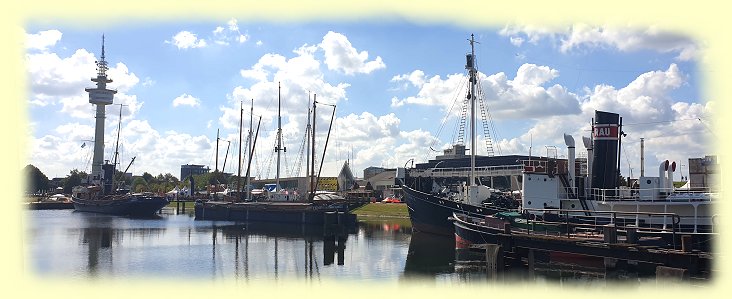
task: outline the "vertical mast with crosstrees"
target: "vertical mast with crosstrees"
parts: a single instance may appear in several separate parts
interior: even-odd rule
[[[475,185],[475,162],[476,146],[476,142],[475,113],[475,104],[476,92],[475,87],[477,79],[477,73],[475,65],[474,35],[471,34],[470,44],[471,46],[471,52],[470,57],[467,62],[466,68],[469,72],[469,76],[470,90],[468,96],[470,100],[471,104],[470,124],[471,134],[471,146],[470,150],[471,162],[470,180],[469,185]]]

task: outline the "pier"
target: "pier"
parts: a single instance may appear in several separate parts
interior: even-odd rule
[[[596,239],[580,238],[558,234],[527,233],[529,234],[511,232],[510,228],[501,233],[493,233],[489,244],[461,244],[461,240],[456,240],[456,259],[473,263],[477,260],[484,264],[489,273],[496,274],[510,267],[527,267],[531,274],[538,262],[549,262],[559,259],[571,262],[582,261],[602,266],[607,270],[626,267],[655,271],[657,277],[684,279],[694,278],[707,279],[711,277],[713,253],[692,249],[692,238],[688,235],[681,235],[678,249],[638,244],[636,239],[626,237],[618,239],[614,226],[607,226],[607,230]]]

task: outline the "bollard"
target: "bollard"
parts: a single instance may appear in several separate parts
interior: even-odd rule
[[[491,244],[486,244],[485,250],[486,268],[487,273],[489,277],[494,277],[500,272],[504,269],[503,252],[501,245]]]
[[[626,243],[634,244],[638,244],[638,240],[637,227],[633,226],[634,225],[630,225],[626,227]]]
[[[681,238],[681,243],[682,251],[685,252],[691,252],[692,250],[693,245],[692,240],[692,236],[688,235],[682,235]]]
[[[685,269],[668,267],[664,266],[656,266],[656,278],[657,282],[662,280],[665,281],[678,281],[687,280],[689,277],[689,272]]]
[[[535,266],[535,260],[534,251],[533,249],[529,249],[528,256],[527,261],[528,259],[528,271],[529,279],[532,280],[535,278],[535,272],[534,274]]]
[[[617,243],[617,229],[614,224],[608,224],[604,226],[603,225],[603,230],[604,242],[611,244],[613,244]]]

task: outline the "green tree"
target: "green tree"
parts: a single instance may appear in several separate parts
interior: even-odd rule
[[[36,167],[30,164],[23,168],[23,174],[26,179],[26,186],[25,191],[29,193],[33,193],[39,191],[46,191],[49,187],[49,181],[48,177],[44,174]]]
[[[169,173],[166,173],[164,176],[165,181],[173,183],[177,183],[179,182],[178,178]]]
[[[143,192],[150,191],[147,189],[148,185],[148,184],[143,177],[137,177],[133,178],[132,187],[131,189],[135,192]]]
[[[132,183],[132,178],[125,176],[124,173],[118,170],[116,170],[115,173],[116,173],[115,178],[116,186],[120,187],[121,186],[130,186]]]
[[[214,172],[210,173],[208,173],[208,180],[207,180],[209,184],[217,184],[226,183],[226,176],[221,172],[215,170]]]
[[[153,183],[154,181],[154,177],[150,174],[148,172],[144,172],[142,176],[143,179],[148,183]]]
[[[73,187],[81,185],[84,180],[88,177],[88,174],[82,171],[80,171],[76,169],[75,169],[70,172],[70,174],[64,179],[63,183],[63,187],[64,193],[70,194],[72,191]]]

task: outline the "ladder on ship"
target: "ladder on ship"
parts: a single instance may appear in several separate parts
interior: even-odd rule
[[[567,190],[568,196],[570,198],[574,199],[578,199],[583,210],[585,210],[584,214],[587,216],[591,216],[589,212],[587,212],[589,209],[587,203],[584,198],[578,196],[574,191],[574,186],[570,186],[570,184],[568,178],[566,174],[559,174],[558,176],[562,185],[565,190]]]

